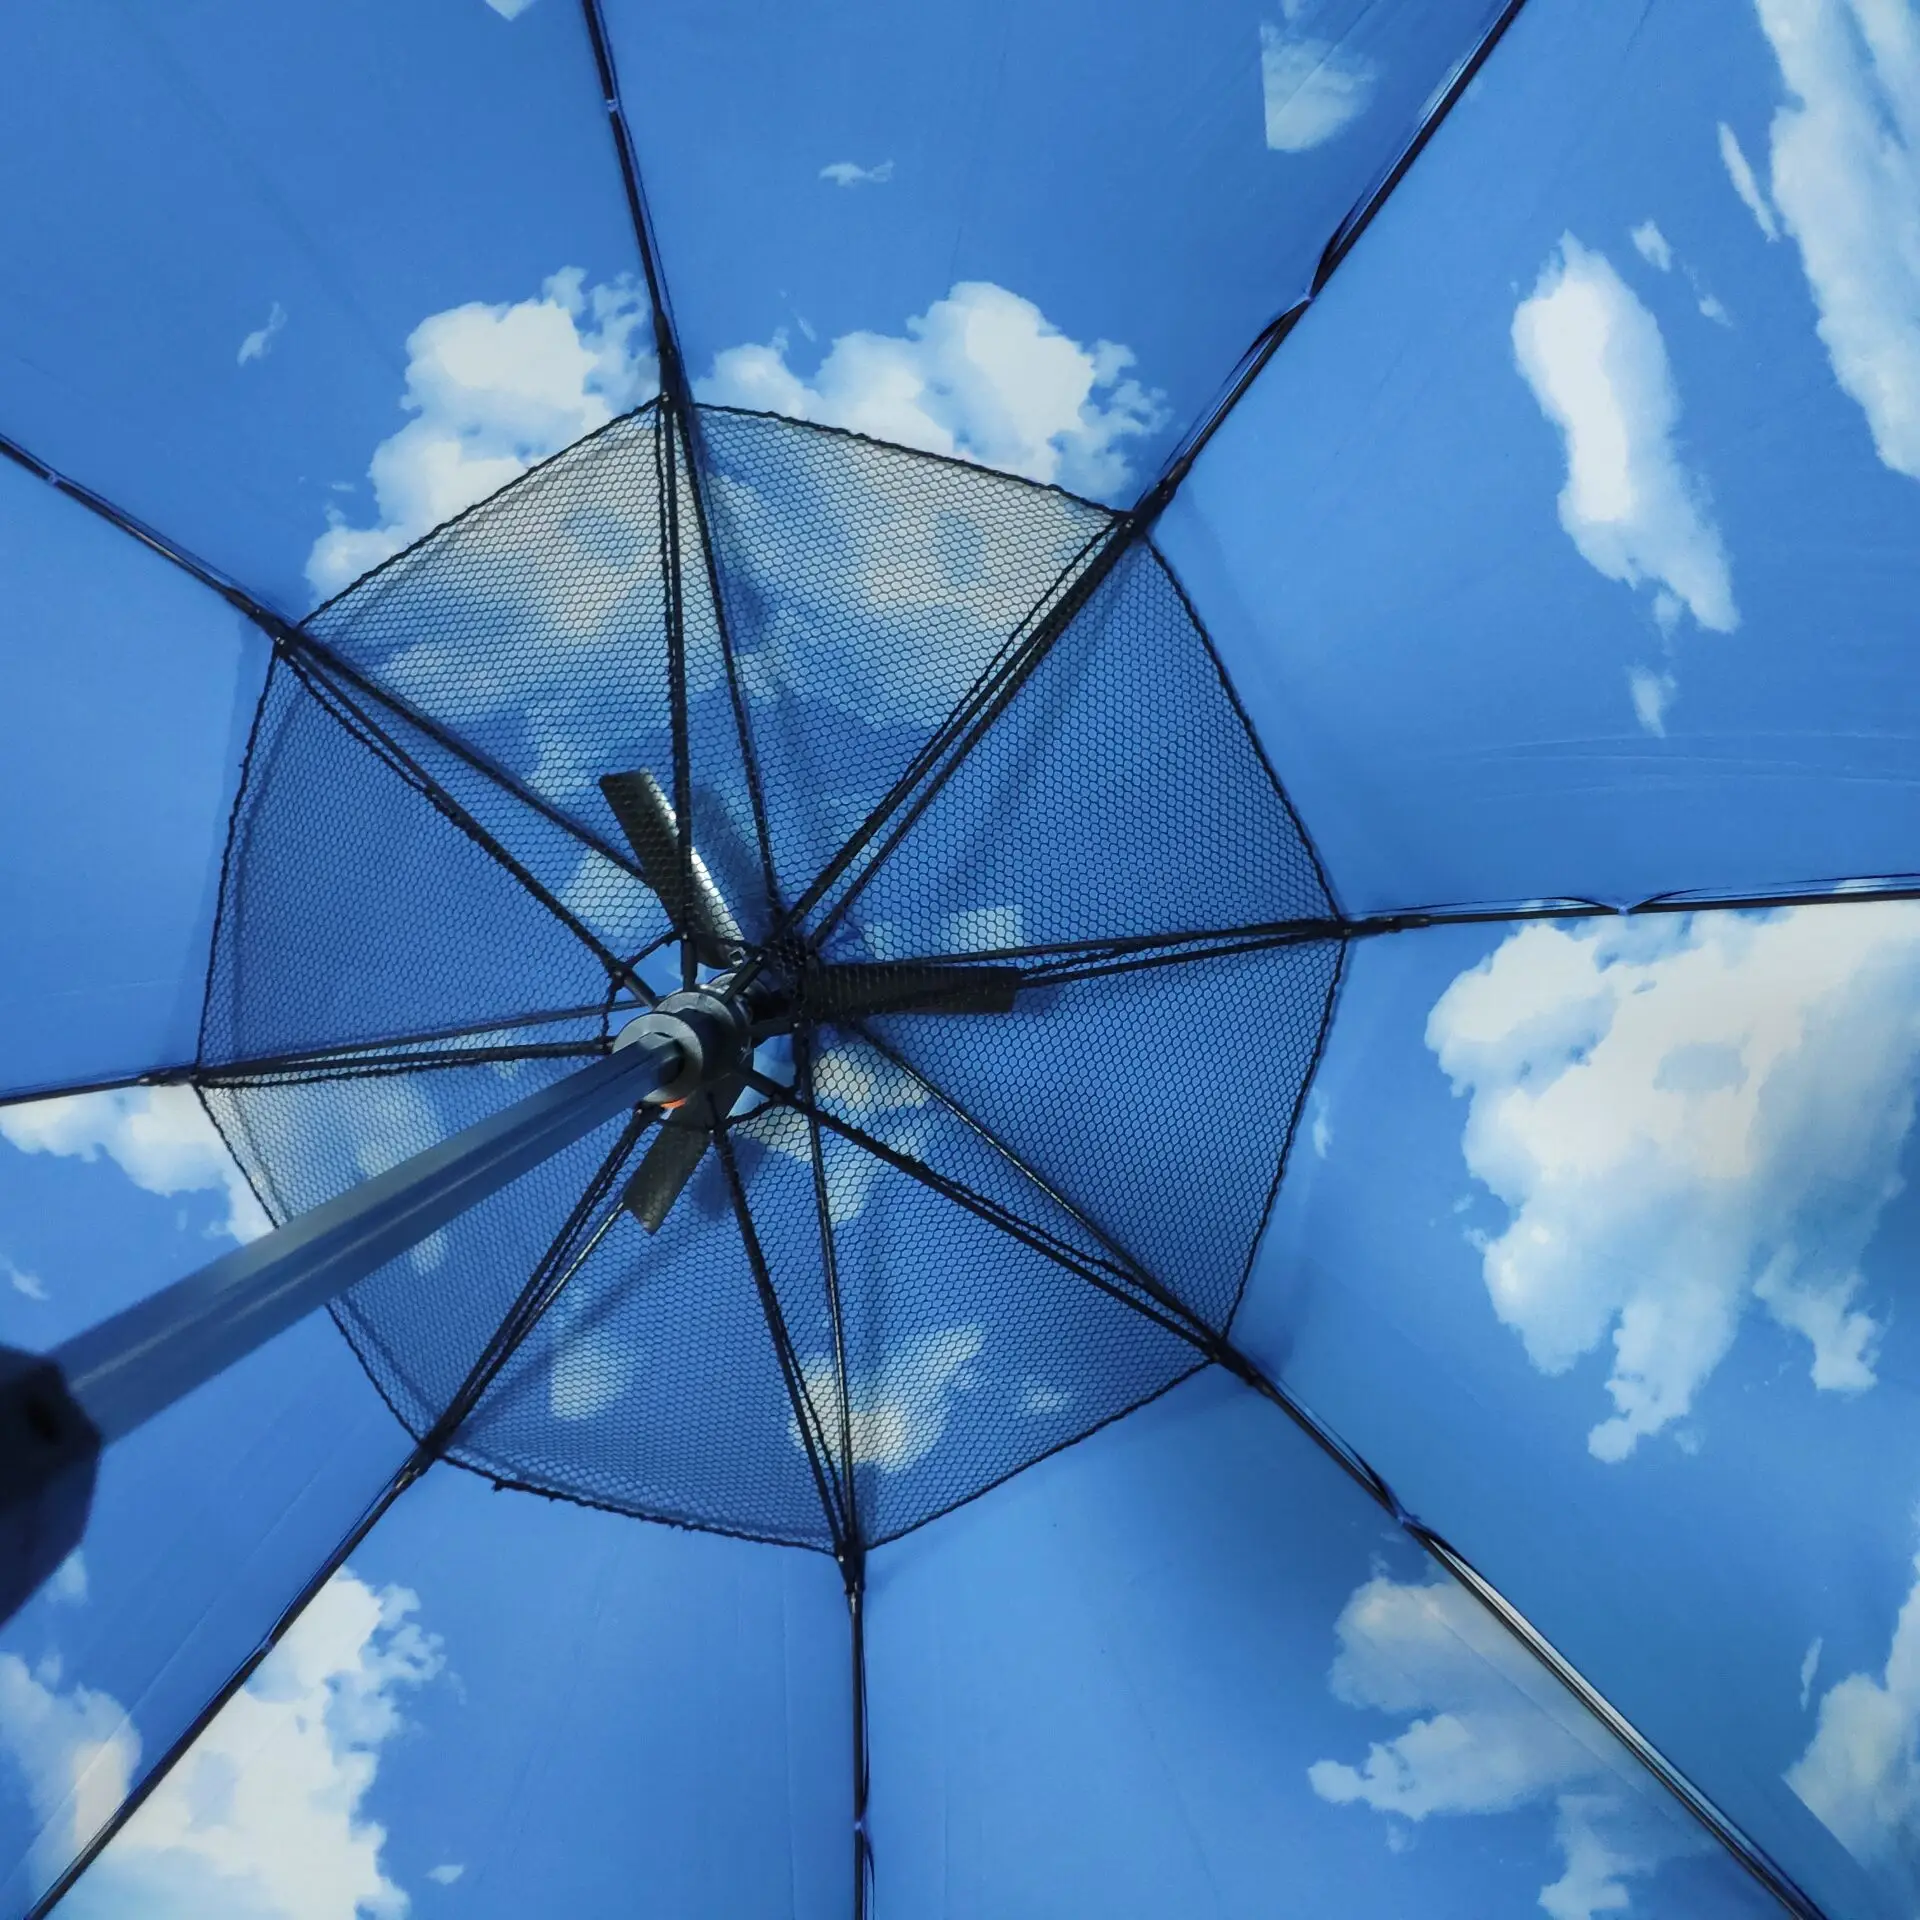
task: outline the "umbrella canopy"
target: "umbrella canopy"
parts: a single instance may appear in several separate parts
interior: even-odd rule
[[[90,1916],[1404,1914],[1904,1916],[1920,1898],[1920,1747],[1906,1174],[1920,1073],[1919,682],[1907,654],[1920,555],[1920,23],[1905,0],[1723,0],[1713,7],[1264,0],[678,11],[613,0],[152,9],[33,3],[5,17],[0,334],[0,753],[9,933],[0,972],[0,1338],[36,1352],[597,1060],[643,1009],[697,987],[753,1012],[753,1050],[661,1120],[616,1118],[508,1185],[106,1452],[86,1540],[0,1633],[0,1909]]]

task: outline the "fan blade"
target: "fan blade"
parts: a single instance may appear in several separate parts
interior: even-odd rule
[[[647,884],[657,895],[676,929],[692,940],[700,961],[709,967],[724,968],[738,963],[745,943],[741,929],[696,849],[691,855],[690,874],[683,872],[681,846],[675,812],[652,772],[641,769],[603,776],[599,784],[636,857]]]
[[[623,1192],[622,1203],[651,1235],[659,1232],[674,1204],[694,1174],[713,1139],[713,1130],[705,1125],[669,1119],[662,1124]]]
[[[913,1012],[962,1014],[1012,1011],[1023,978],[1019,969],[1010,967],[935,965],[906,962],[827,964],[807,969],[801,978],[795,1012],[812,1020],[844,1020],[873,1015]]]

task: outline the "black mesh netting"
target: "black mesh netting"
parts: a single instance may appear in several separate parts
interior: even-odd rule
[[[598,1057],[622,1018],[693,967],[597,783],[638,770],[689,803],[697,859],[744,934],[748,969],[787,1024],[654,1235],[621,1215],[512,1354],[451,1442],[450,1457],[506,1482],[697,1526],[819,1546],[892,1538],[1141,1403],[1193,1369],[1231,1319],[1316,1058],[1339,965],[1319,868],[1182,595],[1156,554],[1104,508],[1006,476],[788,421],[708,409],[688,436],[654,406],[610,425],[398,557],[322,609],[269,679],[234,825],[203,1023],[201,1087],[220,1128],[276,1218],[303,1210]],[[614,1123],[540,1167],[352,1291],[337,1318],[398,1415],[423,1434],[451,1403],[621,1137]]]

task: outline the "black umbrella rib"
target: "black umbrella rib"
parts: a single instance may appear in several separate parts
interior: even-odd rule
[[[844,1489],[824,1441],[823,1426],[806,1386],[751,1213],[727,1129],[723,1125],[713,1137],[740,1234],[796,1424],[833,1541],[834,1557],[843,1567],[847,1564],[848,1536],[844,1506]]]
[[[638,1115],[627,1124],[445,1410],[271,1626],[99,1830],[31,1907],[25,1920],[45,1920],[169,1776],[228,1703],[240,1691],[395,1502],[428,1472],[501,1370],[621,1215],[618,1203],[609,1204],[618,1176],[648,1121]],[[589,1233],[587,1224],[597,1210],[602,1217]]]
[[[688,488],[721,652],[734,724],[741,752],[769,916],[777,920],[783,911],[760,761],[734,647],[711,526],[703,464],[704,452],[697,411],[689,408],[683,434],[687,448]]]
[[[864,1612],[865,1602],[865,1543],[859,1516],[857,1491],[858,1467],[852,1440],[852,1399],[834,1232],[822,1141],[817,1117],[807,1114],[810,1162],[818,1233],[832,1329],[839,1404],[841,1483],[845,1500],[845,1546],[841,1567],[849,1612],[852,1714],[854,1920],[867,1920],[873,1864],[867,1821],[870,1781]],[[798,1087],[810,1104],[814,1099],[814,1057],[810,1033],[796,1033],[794,1047]]]
[[[1364,1490],[1436,1564],[1468,1591],[1599,1722],[1644,1765],[1681,1807],[1797,1920],[1827,1920],[1824,1912],[1788,1873],[1734,1823],[1699,1789],[1452,1545],[1403,1506],[1382,1476],[1317,1416],[1240,1349],[1223,1340],[1219,1357],[1224,1367],[1290,1419],[1324,1453]]]
[[[627,962],[615,953],[383,728],[335,686],[297,660],[289,660],[292,671],[323,710],[441,813],[443,817],[513,878],[598,959],[611,977],[642,993],[649,991]]]
[[[589,1060],[601,1057],[608,1051],[603,1041],[591,1039],[459,1049],[438,1048],[373,1050],[348,1056],[312,1056],[302,1062],[246,1072],[228,1067],[200,1070],[193,1083],[203,1090],[267,1086],[280,1087],[352,1081],[482,1065],[499,1065],[538,1060]]]
[[[0,1092],[0,1107],[113,1091],[192,1084],[219,1084],[234,1078],[263,1076],[336,1062],[344,1064],[366,1053],[393,1053],[409,1047],[427,1048],[433,1042],[581,1019],[606,1019],[609,1009],[604,1001],[572,1008],[542,1010],[405,1035],[385,1035],[375,1039],[270,1056],[253,1056],[211,1063],[200,1061],[30,1090]],[[459,1052],[433,1056],[458,1063],[492,1055]],[[644,952],[629,959],[630,966],[646,957]],[[643,1011],[642,1003],[634,1002],[631,1011]]]
[[[699,448],[698,415],[671,305],[633,137],[600,0],[580,0],[649,300],[665,410],[678,423],[686,446],[686,478],[711,599],[746,776],[768,900],[777,907],[774,859],[759,763],[737,670],[712,537]],[[671,595],[679,596],[680,549],[676,535],[669,574]],[[676,765],[676,811],[682,822],[690,819],[680,792]]]
[[[677,440],[671,408],[662,408],[655,418],[655,461],[661,565],[665,604],[671,753],[671,803],[675,825],[671,857],[677,870],[674,897],[680,903],[693,902],[694,831],[684,622],[678,524]],[[680,986],[688,990],[697,982],[699,965],[694,934],[689,924],[680,943]]]
[[[591,49],[649,299],[663,393],[677,409],[691,402],[685,368],[671,311],[629,121],[624,106],[616,66],[600,0],[581,0],[583,18]]]
[[[839,1395],[838,1437],[845,1511],[848,1558],[843,1569],[850,1581],[862,1576],[864,1545],[858,1515],[856,1462],[852,1442],[852,1398],[835,1240],[818,1118],[811,1111],[806,1115],[809,1134],[809,1151],[816,1219],[834,1346],[834,1359]],[[809,1106],[816,1104],[812,1034],[799,1030],[793,1042],[798,1087]]]

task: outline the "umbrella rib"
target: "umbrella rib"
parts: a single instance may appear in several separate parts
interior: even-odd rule
[[[738,678],[711,535],[698,447],[697,413],[671,307],[635,145],[600,0],[580,0],[648,295],[666,412],[673,414],[687,443],[686,476],[710,592],[748,784],[750,800],[769,902],[777,904],[772,845],[758,763]],[[678,595],[679,552],[676,538],[670,591]],[[676,766],[676,812],[683,822],[689,817],[678,791]]]
[[[1822,1910],[1791,1876],[1706,1796],[1445,1538],[1424,1524],[1400,1503],[1383,1477],[1312,1412],[1231,1342],[1222,1340],[1219,1358],[1228,1371],[1283,1413],[1373,1499],[1445,1573],[1466,1589],[1567,1691],[1637,1758],[1689,1815],[1788,1911],[1803,1920],[1827,1920]]]
[[[857,1506],[857,1468],[852,1439],[851,1389],[834,1232],[818,1118],[808,1113],[810,1163],[817,1224],[834,1345],[834,1358],[839,1394],[839,1441],[848,1551],[847,1573],[850,1580],[859,1577],[864,1551]],[[799,1082],[809,1103],[814,1102],[814,1059],[810,1033],[798,1032],[794,1045]]]
[[[693,901],[694,825],[692,811],[692,781],[677,506],[676,437],[671,410],[664,407],[656,413],[654,450],[661,567],[665,602],[671,756],[672,807],[674,820],[673,855],[677,873],[675,899],[684,903]],[[698,958],[690,926],[680,943],[680,986],[691,990],[698,977]]]
[[[852,1438],[852,1398],[830,1197],[818,1118],[807,1114],[810,1162],[817,1224],[832,1329],[839,1402],[839,1440],[846,1527],[846,1549],[841,1563],[850,1627],[854,1920],[867,1920],[874,1863],[867,1822],[870,1787],[865,1638],[865,1545],[858,1512],[857,1467]],[[810,1102],[814,1095],[812,1035],[803,1031],[794,1036],[798,1082]]]
[[[429,1049],[373,1051],[329,1059],[324,1057],[247,1072],[229,1068],[202,1070],[193,1083],[203,1090],[243,1087],[309,1085],[465,1067],[539,1060],[595,1059],[607,1053],[605,1043],[598,1039],[461,1049]]]
[[[345,694],[296,659],[288,664],[302,685],[325,712],[439,811],[450,823],[507,872],[521,887],[593,953],[614,980],[622,980],[644,994],[647,990],[635,972],[477,820],[396,741]]]
[[[822,1440],[822,1426],[802,1374],[746,1197],[727,1128],[723,1126],[715,1132],[714,1141],[757,1292],[793,1414],[832,1539],[835,1559],[845,1566],[848,1549],[840,1480]]]
[[[384,1035],[373,1039],[270,1056],[254,1056],[212,1063],[194,1062],[38,1089],[0,1093],[0,1108],[43,1100],[141,1088],[223,1083],[229,1079],[265,1075],[336,1063],[343,1065],[370,1052],[427,1046],[436,1041],[582,1019],[605,1020],[610,1012],[606,1001],[571,1008],[542,1010],[405,1035]],[[456,1064],[494,1056],[476,1051],[432,1056],[435,1062],[448,1057]],[[631,966],[646,957],[645,951],[629,960]],[[642,1003],[629,1003],[633,1012],[643,1011]]]
[[[698,410],[689,406],[682,432],[686,444],[688,486],[725,673],[736,734],[741,752],[769,914],[776,919],[781,915],[780,893],[762,773],[728,619],[706,498]]]
[[[216,1690],[184,1730],[28,1911],[26,1920],[45,1920],[163,1783],[222,1710],[245,1685],[394,1503],[426,1474],[510,1358],[622,1214],[617,1202],[607,1204],[621,1170],[651,1116],[630,1119],[446,1408],[387,1483],[330,1552],[263,1637]],[[603,1216],[589,1233],[587,1223],[597,1209]]]

